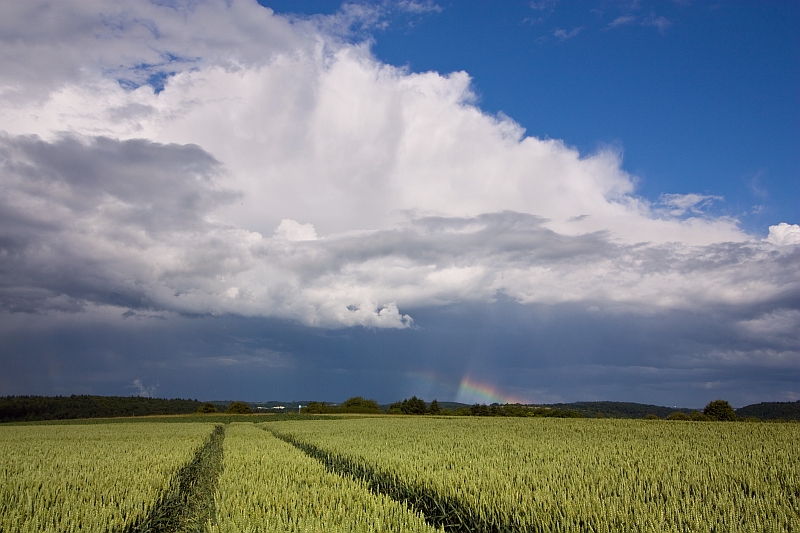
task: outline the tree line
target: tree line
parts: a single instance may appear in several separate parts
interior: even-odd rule
[[[133,396],[129,397],[80,395],[50,397],[44,396],[10,396],[0,397],[0,422],[56,420],[65,419],[118,417],[177,414],[189,414],[195,412],[202,404],[198,400],[184,399],[162,399]]]
[[[668,408],[616,402],[588,402],[547,406],[533,406],[517,404],[479,404],[444,407],[435,399],[429,403],[415,396],[387,405],[384,409],[374,400],[355,396],[338,405],[325,402],[310,402],[300,410],[306,414],[333,414],[344,413],[504,417],[544,417],[575,418],[588,417],[641,418],[698,421],[717,421],[800,420],[800,402],[775,402],[757,404],[734,410],[726,400],[713,400],[701,411],[678,410],[670,412]],[[12,396],[0,397],[0,422],[27,421],[202,413],[215,413],[219,408],[210,402],[203,403],[197,400],[85,395],[55,396]],[[224,411],[229,414],[245,414],[253,412],[251,405],[244,402],[232,402]]]
[[[224,413],[229,414],[251,414],[254,412],[250,404],[242,401],[233,401],[225,408]],[[204,402],[196,411],[197,414],[211,414],[219,412],[216,405],[210,402]]]
[[[534,416],[545,417],[578,418],[582,416],[579,412],[573,410],[523,406],[519,404],[500,404],[494,403],[490,405],[476,403],[470,406],[459,407],[454,409],[442,408],[436,398],[428,404],[422,399],[413,396],[407,399],[391,404],[387,410],[388,414],[423,415],[475,416],[529,417]]]
[[[331,414],[350,413],[373,414],[434,415],[459,416],[581,418],[589,417],[602,418],[609,416],[614,418],[637,418],[688,421],[759,421],[759,418],[751,416],[737,416],[737,412],[727,401],[719,399],[708,403],[702,411],[692,410],[680,410],[669,412],[668,408],[659,408],[660,416],[648,409],[655,406],[614,402],[598,402],[574,404],[558,404],[554,407],[548,406],[533,406],[518,404],[476,404],[450,409],[442,407],[436,399],[429,403],[415,396],[390,404],[385,410],[374,400],[358,396],[350,398],[341,404],[313,401],[302,407],[301,412],[307,414]],[[231,414],[245,414],[253,412],[250,406],[243,402],[233,402],[224,412]],[[595,405],[614,404],[610,415],[603,410],[592,411],[586,407]],[[206,403],[196,412],[205,413],[217,412],[216,407],[210,403]],[[581,409],[564,408],[567,405],[580,405]]]
[[[368,399],[358,396],[349,398],[349,399],[339,405],[334,405],[323,402],[317,402],[313,401],[301,408],[301,413],[316,414],[328,414],[345,413],[368,414],[383,414],[384,412],[375,400]]]
[[[429,403],[418,397],[414,396],[388,405],[387,414],[419,415],[479,416],[488,417],[542,417],[565,418],[583,418],[590,415],[602,419],[607,415],[600,411],[590,414],[574,409],[544,406],[530,406],[518,404],[475,404],[452,409],[442,408],[436,399]],[[664,417],[668,420],[703,421],[758,421],[753,417],[738,417],[732,406],[726,400],[718,399],[708,403],[702,411],[674,411]],[[348,400],[339,406],[328,405],[323,402],[312,402],[302,411],[310,414],[359,413],[373,413],[378,414],[383,412],[374,400],[366,400],[361,397],[356,397]],[[623,418],[661,419],[656,413],[649,413],[643,416],[616,417]]]

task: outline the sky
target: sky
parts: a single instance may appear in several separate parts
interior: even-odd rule
[[[603,400],[698,408],[719,397],[734,404],[800,400],[800,8],[795,2],[440,2],[407,0],[371,2],[216,0],[32,1],[0,5],[0,395],[114,394],[211,399],[341,401],[356,394],[386,403],[416,395],[432,401],[549,403]]]

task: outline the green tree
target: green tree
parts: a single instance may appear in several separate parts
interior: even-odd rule
[[[382,411],[375,400],[371,399],[366,399],[360,396],[352,397],[348,399],[340,406],[339,410],[340,412],[355,413],[382,413]]]
[[[414,396],[409,399],[405,399],[401,402],[396,402],[390,405],[389,413],[394,414],[398,412],[398,411],[403,414],[418,415],[425,415],[427,408],[425,401]]]
[[[477,403],[470,406],[470,411],[472,416],[490,416],[491,414],[490,410],[488,406],[484,404],[477,404]]]
[[[205,402],[198,408],[196,412],[199,413],[207,414],[211,413],[215,413],[217,412],[217,408],[213,404],[209,402]]]
[[[736,415],[735,411],[727,401],[719,399],[708,403],[702,412],[710,419],[716,421],[736,421]]]
[[[238,401],[233,401],[228,407],[225,412],[229,414],[252,414],[253,411],[250,405],[244,402]]]
[[[403,402],[404,406],[403,411],[408,414],[423,415],[427,412],[427,407],[425,401],[412,395],[412,398]]]
[[[428,412],[433,415],[435,415],[440,414],[441,410],[441,409],[438,402],[435,398],[431,403],[428,409]]]
[[[302,407],[301,410],[303,413],[316,414],[320,414],[329,413],[332,411],[331,407],[327,406],[325,402],[319,402],[313,401]]]

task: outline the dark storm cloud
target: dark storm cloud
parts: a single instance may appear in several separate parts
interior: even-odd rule
[[[196,145],[163,145],[144,140],[121,141],[104,137],[84,138],[65,136],[53,142],[46,142],[36,136],[0,137],[0,156],[6,184],[11,175],[17,192],[47,202],[58,202],[76,217],[83,217],[104,206],[103,215],[118,225],[139,227],[149,233],[192,230],[202,226],[205,214],[221,201],[232,200],[231,196],[215,189],[214,179],[219,176],[220,164]],[[17,210],[16,217],[24,224],[27,213]],[[4,211],[13,211],[15,206],[6,204]]]
[[[721,396],[739,406],[765,399],[794,400],[800,375],[797,342],[743,340],[747,335],[738,322],[722,313],[696,314],[668,311],[646,316],[588,311],[576,305],[521,305],[503,299],[495,303],[415,309],[417,328],[382,331],[360,328],[324,330],[272,319],[232,317],[187,318],[168,314],[160,320],[141,316],[122,321],[99,320],[93,325],[63,314],[32,323],[18,314],[4,321],[5,372],[0,384],[6,393],[47,392],[138,393],[131,385],[136,379],[162,396],[198,396],[202,399],[311,399],[338,401],[357,393],[387,402],[415,394],[428,398],[454,399],[464,376],[534,402],[589,400],[620,400],[697,407]]]
[[[31,312],[49,309],[80,310],[84,301],[134,307],[147,307],[149,297],[139,288],[143,278],[136,270],[156,248],[191,240],[191,235],[208,233],[210,225],[205,216],[213,207],[236,198],[234,194],[218,187],[219,163],[196,146],[161,145],[143,140],[119,141],[102,137],[82,138],[66,136],[49,143],[35,136],[14,137],[3,134],[0,138],[0,238],[0,298],[5,309]]]

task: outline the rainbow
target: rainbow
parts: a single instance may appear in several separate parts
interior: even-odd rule
[[[477,382],[468,376],[464,376],[461,381],[457,395],[456,400],[463,403],[484,403],[489,404],[494,403],[505,404],[507,403],[512,404],[516,403],[525,404],[531,403],[526,399],[504,394],[497,387],[487,384]]]

